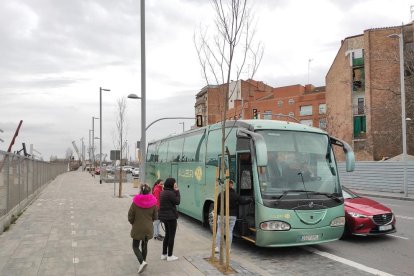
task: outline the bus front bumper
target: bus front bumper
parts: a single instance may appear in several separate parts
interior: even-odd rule
[[[344,230],[344,226],[335,227],[328,226],[312,229],[291,229],[287,231],[265,231],[258,229],[256,233],[256,245],[263,247],[280,247],[299,246],[306,245],[323,243],[338,240],[342,235]]]

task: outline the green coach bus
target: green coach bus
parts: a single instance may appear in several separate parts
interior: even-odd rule
[[[333,146],[341,147],[345,154],[347,171],[353,171],[355,160],[353,151],[347,143],[330,136],[322,130],[296,123],[271,120],[240,120],[226,122],[225,162],[229,170],[230,178],[234,181],[236,191],[240,196],[253,199],[251,205],[240,205],[234,234],[259,246],[266,247],[294,246],[327,242],[339,239],[344,231],[345,218],[342,193]],[[149,143],[145,170],[147,182],[153,183],[159,178],[175,177],[179,186],[181,195],[179,211],[196,219],[211,227],[213,220],[213,207],[216,178],[216,168],[221,165],[221,142],[222,134],[221,123],[192,130]]]

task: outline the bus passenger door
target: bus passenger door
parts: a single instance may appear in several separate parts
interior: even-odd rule
[[[239,206],[238,227],[239,232],[242,237],[247,236],[245,237],[253,236],[255,227],[255,212],[253,184],[253,180],[251,156],[250,152],[246,152],[237,154],[237,163],[238,167],[237,184],[238,184],[237,191],[239,194],[241,199],[246,200],[250,199],[253,201],[249,204],[244,205],[240,204]]]

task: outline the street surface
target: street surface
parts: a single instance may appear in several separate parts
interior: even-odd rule
[[[260,267],[271,274],[284,275],[381,275],[414,275],[414,232],[409,229],[414,229],[414,201],[409,201],[375,198],[375,200],[388,206],[392,209],[397,217],[397,232],[391,235],[372,237],[351,237],[347,239],[315,246],[284,248],[261,248],[242,240],[235,240],[232,249],[232,253],[255,262]],[[196,221],[181,214],[179,223],[194,228],[202,235],[210,235],[209,230],[203,227]]]

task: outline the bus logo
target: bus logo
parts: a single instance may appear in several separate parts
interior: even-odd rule
[[[202,169],[201,167],[197,167],[194,172],[194,175],[197,181],[201,181],[202,177]]]

